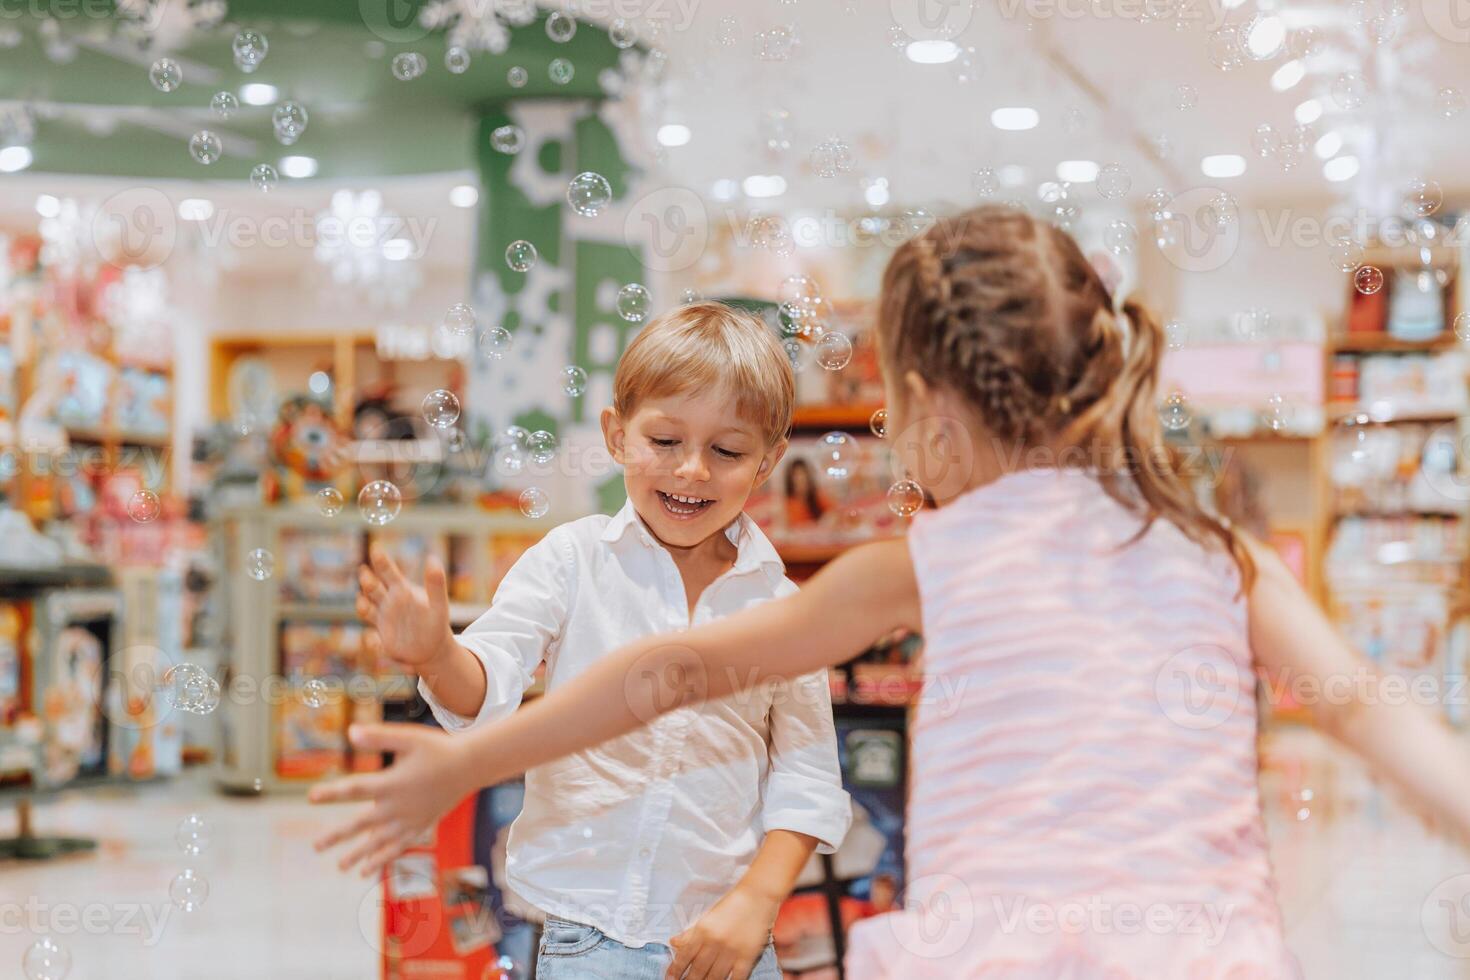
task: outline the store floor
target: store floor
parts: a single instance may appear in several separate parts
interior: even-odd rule
[[[49,863],[0,865],[0,977],[20,976],[19,966],[37,921],[72,953],[70,980],[339,980],[369,980],[377,976],[377,886],[341,875],[309,846],[327,819],[299,798],[240,799],[220,796],[201,778],[167,784],[71,796],[36,809],[37,832],[84,834],[102,839],[98,854]],[[1311,794],[1306,819],[1296,819],[1303,805],[1288,792],[1267,792],[1266,803],[1289,940],[1311,980],[1470,980],[1470,958],[1454,958],[1434,949],[1421,922],[1435,888],[1449,877],[1470,872],[1470,856],[1428,836],[1417,822],[1364,786],[1357,765],[1329,753],[1310,732],[1292,734],[1291,751],[1300,757],[1319,755],[1333,775]],[[196,868],[209,882],[209,897],[198,911],[183,913],[169,904],[169,882],[186,865]],[[187,859],[174,840],[178,822],[189,813],[201,813],[211,826],[210,846],[199,858]],[[0,820],[0,833],[14,833],[13,813]]]

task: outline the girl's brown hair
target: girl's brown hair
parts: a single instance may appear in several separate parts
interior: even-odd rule
[[[1105,492],[1143,518],[1140,536],[1162,515],[1200,545],[1224,545],[1239,566],[1243,587],[1248,589],[1255,569],[1244,543],[1230,527],[1204,510],[1171,464],[1155,405],[1156,380],[1163,347],[1163,331],[1155,315],[1132,296],[1123,303],[1121,319],[1099,275],[1067,234],[1014,208],[987,205],[937,223],[896,250],[884,273],[880,311],[880,342],[885,363],[893,371],[917,370],[929,383],[952,390],[974,405],[984,426],[1001,441],[1023,446],[1060,441],[1081,447],[1091,459],[1124,463],[1095,467]]]

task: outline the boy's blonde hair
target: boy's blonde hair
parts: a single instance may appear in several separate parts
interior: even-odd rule
[[[622,354],[615,373],[613,403],[621,418],[628,419],[643,399],[723,387],[733,395],[739,417],[760,427],[769,448],[789,436],[795,397],[795,384],[790,362],[772,330],[756,315],[716,302],[699,302],[680,306],[657,317],[640,331]]]

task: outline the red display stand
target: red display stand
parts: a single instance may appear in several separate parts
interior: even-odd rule
[[[508,974],[500,967],[496,944],[501,937],[497,921],[483,900],[485,869],[474,861],[474,838],[478,796],[471,795],[454,808],[435,829],[432,840],[421,842],[396,859],[383,875],[383,910],[381,939],[383,980],[503,980]]]

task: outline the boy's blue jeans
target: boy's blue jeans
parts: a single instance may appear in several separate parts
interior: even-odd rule
[[[610,938],[594,927],[548,916],[544,926],[537,963],[536,980],[662,980],[673,957],[668,945],[651,943],[639,948],[628,947]],[[752,980],[782,980],[772,941],[761,955],[750,976]]]

